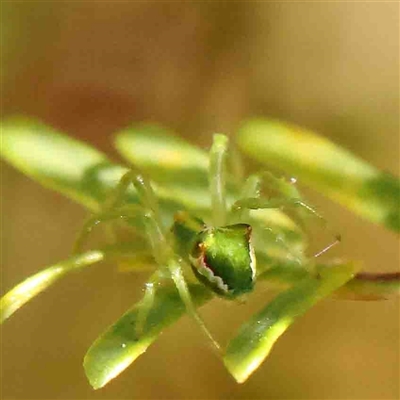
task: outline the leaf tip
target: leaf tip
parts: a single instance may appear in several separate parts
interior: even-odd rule
[[[250,370],[249,368],[241,368],[238,364],[238,363],[231,359],[229,357],[224,357],[223,362],[228,371],[238,384],[241,384],[245,382],[256,368],[258,367],[256,367]]]

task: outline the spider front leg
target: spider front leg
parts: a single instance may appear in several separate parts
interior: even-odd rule
[[[241,221],[248,217],[248,209],[255,209],[276,208],[287,207],[295,207],[295,209],[301,209],[323,221],[325,221],[323,217],[311,206],[304,201],[295,185],[296,181],[293,177],[288,183],[285,179],[275,177],[271,172],[263,172],[262,173],[250,175],[243,186],[238,201],[234,203],[229,213],[229,217]],[[227,220],[226,187],[226,168],[227,160],[228,140],[226,136],[217,134],[213,139],[213,144],[210,153],[209,182],[210,182],[211,201],[213,213],[213,221],[215,226],[225,225]],[[263,199],[260,196],[261,188],[264,183],[279,195],[275,198]],[[234,165],[233,170],[240,170],[240,163],[240,159],[234,160],[236,154],[232,154],[230,160]],[[300,212],[299,216],[302,221],[303,218]],[[235,168],[235,163],[239,165]]]
[[[244,187],[241,198],[232,206],[232,212],[237,212],[242,213],[246,209],[257,209],[276,208],[293,207],[298,210],[302,210],[325,222],[325,219],[313,207],[304,201],[295,185],[296,181],[293,177],[288,183],[285,179],[275,177],[271,172],[264,172],[260,174],[251,175],[247,180]],[[266,199],[260,197],[261,188],[262,184],[267,184],[269,189],[271,189],[276,192],[279,196]],[[299,214],[299,218],[303,220],[303,215]]]
[[[269,172],[265,172],[259,175],[253,175],[248,178],[244,186],[242,193],[242,198],[234,203],[231,210],[232,214],[238,216],[239,218],[248,217],[248,210],[252,210],[273,208],[291,208],[300,209],[317,218],[325,224],[326,222],[325,218],[315,210],[312,206],[308,204],[302,199],[298,190],[295,186],[296,180],[292,178],[290,183],[281,178],[278,178]],[[279,197],[265,199],[260,196],[260,192],[261,184],[265,181],[276,191],[281,195]],[[342,241],[340,235],[334,235],[334,241],[314,255],[315,259]],[[300,222],[303,222],[303,215],[299,214]]]
[[[232,212],[239,211],[245,209],[265,209],[272,208],[272,209],[288,207],[301,207],[311,214],[318,218],[323,219],[323,218],[314,208],[310,206],[302,200],[298,198],[274,198],[266,199],[256,197],[252,198],[246,198],[236,201],[232,207]]]
[[[227,215],[226,192],[226,164],[228,143],[228,139],[225,135],[215,134],[213,138],[213,143],[210,151],[209,162],[209,181],[211,197],[211,201],[212,217],[214,226],[222,226],[226,224]]]

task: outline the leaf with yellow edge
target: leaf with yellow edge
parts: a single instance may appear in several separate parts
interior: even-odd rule
[[[115,140],[116,147],[125,158],[148,173],[151,177],[159,182],[179,182],[183,181],[194,186],[198,186],[199,182],[208,186],[207,178],[208,166],[208,153],[176,136],[169,130],[158,125],[149,123],[141,123],[132,125],[117,133]]]
[[[94,389],[99,389],[122,372],[142,354],[143,354],[164,329],[174,322],[185,313],[186,309],[175,287],[171,285],[167,287],[158,287],[155,293],[155,298],[148,313],[146,321],[139,336],[137,331],[138,316],[142,307],[145,307],[142,302],[136,304],[94,342],[88,351],[84,359],[84,367],[88,380]],[[196,306],[200,306],[212,297],[211,293],[205,286],[192,284],[189,288],[193,302]]]
[[[268,355],[276,341],[298,317],[302,315],[319,301],[328,296],[334,291],[342,286],[354,276],[357,268],[351,263],[332,266],[318,267],[318,274],[304,278],[296,285],[280,294],[274,299],[260,312],[255,315],[241,327],[238,334],[229,342],[224,359],[225,365],[238,383],[244,382],[261,364]]]
[[[8,318],[21,307],[44,290],[64,276],[69,273],[87,266],[94,264],[103,260],[105,256],[105,252],[98,250],[91,251],[72,257],[68,260],[62,261],[35,274],[25,280],[16,286],[3,296],[0,301],[0,324]]]
[[[381,224],[390,229],[400,233],[400,180],[396,177],[381,171],[344,149],[330,141],[308,130],[289,124],[263,119],[254,119],[244,123],[238,133],[237,141],[241,150],[261,163],[281,169],[290,175],[295,176],[305,183],[367,219],[373,222]]]

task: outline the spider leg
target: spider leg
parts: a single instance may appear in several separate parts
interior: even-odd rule
[[[268,173],[259,173],[250,175],[246,180],[239,195],[239,199],[232,205],[230,212],[230,218],[233,223],[241,223],[250,221],[250,210],[254,209],[279,208],[286,207],[302,207],[306,208],[308,212],[313,214],[317,212],[302,200],[296,188],[291,184],[281,179],[279,179],[267,172]],[[292,248],[280,233],[275,231],[271,227],[262,226],[262,231],[270,234],[274,243],[278,243],[282,248],[286,250],[288,254],[292,254]],[[275,190],[279,193],[280,197],[267,199],[261,197],[262,185],[266,179],[272,182]],[[257,221],[254,222],[253,228],[257,226]],[[303,220],[297,221],[302,225]]]
[[[247,198],[244,198],[237,201],[233,204],[232,209],[233,211],[245,209],[256,209],[281,208],[291,206],[302,207],[309,213],[315,216],[320,219],[324,220],[324,218],[312,207],[299,198],[291,198],[279,197],[266,199],[255,197],[251,197]]]
[[[279,178],[268,172],[261,172],[261,173],[250,175],[244,184],[238,200],[231,206],[231,214],[236,219],[242,220],[249,217],[249,210],[254,209],[279,208],[289,207],[294,209],[300,224],[304,225],[305,213],[313,216],[325,223],[324,217],[317,212],[316,209],[303,200],[301,195],[295,185],[296,181],[293,177],[289,182],[283,178]],[[266,198],[261,196],[261,189],[265,183],[270,191],[271,188],[278,196]]]
[[[328,251],[333,247],[340,243],[341,241],[341,235],[336,235],[335,240],[328,245],[324,248],[316,253],[313,257],[316,258],[320,257],[323,254]]]
[[[222,226],[226,224],[227,211],[226,198],[226,161],[227,155],[228,139],[225,135],[215,134],[213,137],[213,142],[209,156],[209,181],[211,197],[211,201],[212,217],[214,226]]]
[[[183,274],[182,268],[179,261],[176,259],[171,259],[168,264],[168,267],[171,273],[171,276],[176,286],[180,296],[182,300],[185,305],[186,309],[189,314],[198,324],[204,333],[208,338],[219,356],[221,352],[221,348],[218,342],[214,338],[206,326],[204,322],[200,316],[197,312],[192,300],[187,284],[186,280]]]
[[[185,278],[183,274],[182,261],[176,257],[171,248],[167,243],[165,237],[162,233],[161,230],[156,221],[150,213],[146,213],[146,225],[149,238],[153,248],[154,255],[158,264],[163,268],[167,267],[171,277],[175,284],[181,299],[185,306],[188,313],[198,324],[204,333],[211,342],[215,350],[220,354],[220,347],[217,341],[213,337],[205,325],[205,323],[197,312],[196,308],[193,303]],[[148,290],[149,306],[155,295],[151,293],[153,286],[149,286]],[[147,315],[141,317],[146,319]]]
[[[240,200],[234,203],[232,207],[232,213],[240,218],[248,217],[249,210],[254,209],[279,208],[290,207],[300,208],[309,214],[317,218],[326,225],[326,219],[321,215],[311,206],[302,199],[300,193],[293,183],[297,182],[293,179],[289,182],[281,178],[278,178],[269,172],[263,172],[265,173],[252,175],[248,178],[243,188]],[[260,198],[260,189],[261,185],[264,181],[268,181],[272,187],[282,196],[280,197],[266,199]],[[334,235],[335,240],[324,248],[314,255],[315,259],[342,241],[340,235]],[[302,215],[299,215],[301,221],[302,223]]]
[[[239,188],[243,185],[243,181],[245,180],[245,169],[243,159],[237,147],[233,142],[233,144],[229,143],[229,150],[227,154],[227,162],[228,170],[236,186]]]
[[[248,177],[243,185],[239,198],[241,200],[249,198],[258,198],[260,195],[261,186],[262,178],[257,174],[253,174]],[[239,208],[231,207],[230,213],[230,217],[236,221],[241,222],[249,219],[250,209],[245,207]]]
[[[214,348],[219,353],[220,347],[207,328],[197,311],[194,305],[182,270],[181,261],[177,258],[172,249],[168,244],[161,221],[159,214],[157,201],[154,193],[149,181],[144,177],[140,175],[135,175],[133,183],[139,195],[142,204],[145,209],[145,222],[146,228],[153,250],[156,261],[161,268],[167,267],[180,295],[181,299],[184,304],[189,315],[194,319],[211,342]],[[150,305],[154,298],[153,286],[149,284],[148,291],[148,304]],[[142,318],[147,319],[147,312]]]
[[[121,177],[111,195],[106,201],[98,213],[93,214],[85,223],[76,240],[73,247],[73,252],[76,253],[80,251],[87,240],[94,227],[103,222],[116,220],[125,217],[135,217],[140,214],[141,208],[136,204],[124,205],[124,198],[130,184],[133,183],[140,178],[136,171],[130,170]],[[157,212],[157,204],[153,198],[146,199],[151,207],[153,207]],[[144,196],[142,192],[138,192],[139,196],[142,201]],[[151,194],[147,196],[151,198]]]
[[[140,207],[137,205],[127,205],[115,209],[101,212],[97,214],[94,214],[88,218],[85,222],[74,243],[73,248],[73,253],[76,254],[81,252],[84,245],[87,241],[89,236],[92,232],[95,227],[102,223],[111,222],[123,218],[134,218],[140,215]]]
[[[298,215],[301,220],[304,220],[304,215],[300,212],[303,211],[307,214],[315,217],[321,221],[325,223],[326,222],[323,216],[318,213],[315,208],[314,208],[302,199],[302,197],[299,191],[296,186],[296,179],[292,177],[289,181],[283,178],[279,178],[275,176],[270,172],[267,171],[260,174],[260,178],[262,179],[262,183],[267,185],[271,189],[275,191],[279,195],[275,200],[280,198],[288,200],[288,204],[283,204],[282,207],[289,206],[295,206],[295,210],[298,210]]]
[[[146,324],[148,315],[153,305],[155,297],[156,292],[156,288],[165,277],[164,271],[158,270],[151,275],[150,279],[146,282],[145,287],[145,292],[141,302],[141,306],[139,310],[137,322],[135,326],[137,336],[140,337]]]

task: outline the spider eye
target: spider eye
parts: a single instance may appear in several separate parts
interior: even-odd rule
[[[251,237],[252,229],[250,225],[244,224],[237,224],[219,228],[212,228],[206,229],[197,234],[197,237],[190,256],[192,268],[197,278],[220,296],[233,298],[252,290],[254,285],[256,270],[256,265],[254,251],[251,242]]]

